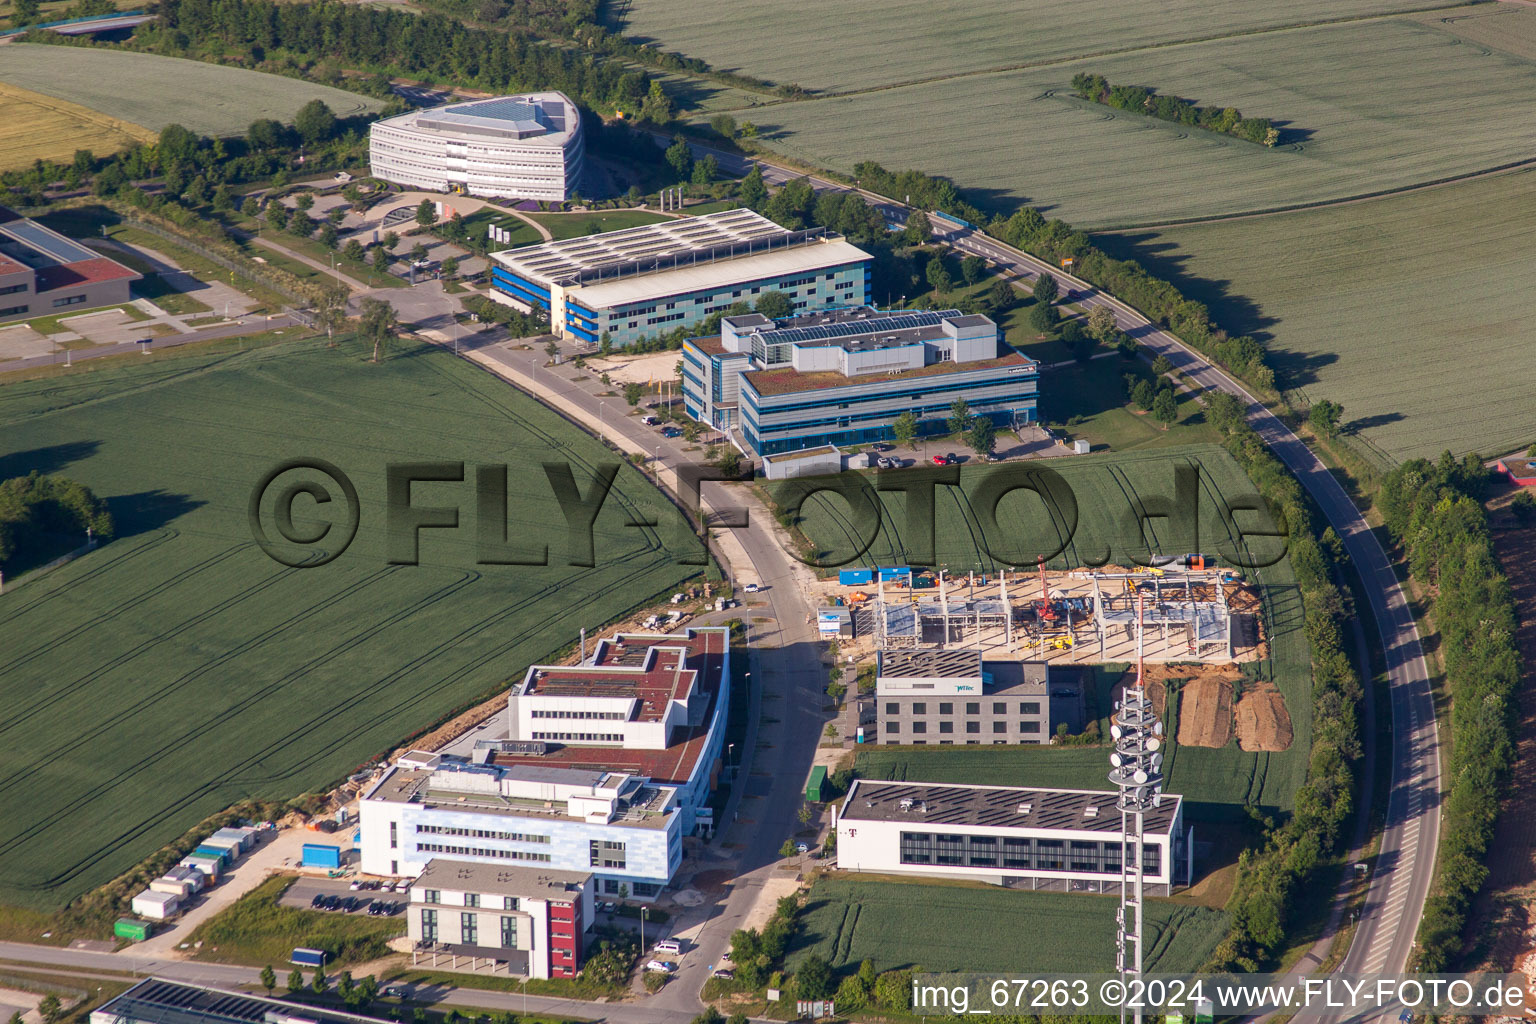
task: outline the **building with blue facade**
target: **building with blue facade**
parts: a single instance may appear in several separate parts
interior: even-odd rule
[[[730,698],[729,634],[721,627],[670,634],[620,634],[599,642],[593,654],[576,666],[532,666],[509,695],[507,711],[462,741],[435,752],[411,752],[388,770],[360,801],[362,871],[387,876],[416,875],[433,857],[592,872],[602,893],[615,894],[621,885],[638,898],[652,898],[669,882],[682,857],[682,837],[713,828],[711,797],[722,763]]]
[[[683,392],[686,412],[695,419],[728,433],[739,446],[755,455],[771,455],[829,445],[845,446],[892,439],[895,419],[908,410],[917,416],[919,434],[945,433],[952,402],[964,398],[974,415],[988,417],[1001,428],[1014,428],[1037,420],[1039,363],[1001,344],[997,325],[987,317],[958,311],[883,311],[859,307],[803,315],[776,321],[757,313],[723,318],[719,337],[690,339],[683,346]]]
[[[745,208],[492,253],[492,297],[527,311],[548,314],[554,334],[592,344],[606,335],[617,348],[691,324],[740,302],[752,303],[765,292],[778,291],[788,295],[797,310],[812,311],[866,303],[872,264],[869,254],[821,227],[792,232]]]

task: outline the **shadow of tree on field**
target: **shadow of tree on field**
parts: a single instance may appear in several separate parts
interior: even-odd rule
[[[52,475],[74,463],[94,456],[102,443],[96,440],[70,442],[17,452],[0,455],[0,480],[27,475],[34,471],[47,475]]]

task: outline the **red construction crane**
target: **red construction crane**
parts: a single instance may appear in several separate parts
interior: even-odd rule
[[[1040,598],[1036,603],[1036,614],[1041,621],[1048,622],[1056,621],[1058,614],[1050,603],[1047,584],[1044,556],[1037,555],[1037,562],[1040,576],[1041,590]]]

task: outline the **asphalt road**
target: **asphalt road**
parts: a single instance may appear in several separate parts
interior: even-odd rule
[[[773,715],[758,719],[755,742],[751,735],[739,755],[741,777],[760,773],[738,816],[721,838],[736,853],[731,890],[699,931],[674,980],[644,1004],[653,1009],[691,1017],[703,1009],[698,994],[719,956],[752,908],[765,880],[779,870],[778,847],[800,827],[796,816],[802,802],[802,792],[824,724],[832,717],[824,712],[826,675],[812,608],[795,580],[792,560],[775,537],[769,517],[762,509],[749,510],[748,528],[732,531],[745,549],[762,590],[751,599],[767,605],[742,610],[750,625],[753,688],[760,694],[758,704],[772,706]],[[687,453],[683,439],[668,439],[640,422],[621,399],[602,399],[570,380],[572,367],[546,368],[542,349],[527,351],[483,344],[477,350],[509,370],[562,397],[598,421],[609,436],[623,436],[653,455],[648,470],[654,473],[660,464],[663,480],[681,463],[698,461],[698,453]],[[704,483],[701,496],[705,506],[718,509],[736,505],[740,501],[717,484]]]

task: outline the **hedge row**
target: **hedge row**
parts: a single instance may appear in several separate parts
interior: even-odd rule
[[[986,233],[1055,265],[1068,256],[1074,260],[1072,274],[1134,306],[1184,341],[1255,387],[1272,391],[1275,379],[1262,345],[1250,336],[1231,337],[1211,321],[1209,310],[1203,303],[1185,297],[1173,284],[1155,277],[1136,261],[1115,259],[1092,245],[1087,234],[1058,219],[1048,221],[1036,210],[1027,206],[1007,218],[995,217],[988,222],[984,212],[964,200],[951,182],[914,171],[890,172],[874,162],[862,162],[853,169],[860,186],[928,210],[938,210],[977,224],[986,224]]]
[[[1363,693],[1359,678],[1345,651],[1344,623],[1354,614],[1349,596],[1335,584],[1336,569],[1343,557],[1342,545],[1330,526],[1318,536],[1312,506],[1300,484],[1272,454],[1244,420],[1242,403],[1230,394],[1214,392],[1207,396],[1209,420],[1227,434],[1225,445],[1275,511],[1287,534],[1289,555],[1304,608],[1306,634],[1312,652],[1312,738],[1307,779],[1298,792],[1293,813],[1287,820],[1270,828],[1263,847],[1242,853],[1235,887],[1227,905],[1232,925],[1213,955],[1211,969],[1254,971],[1271,962],[1284,944],[1293,897],[1313,879],[1318,867],[1339,841],[1341,828],[1353,812],[1354,762],[1360,755],[1357,707]]]
[[[1457,462],[1447,451],[1435,464],[1421,458],[1403,464],[1386,476],[1379,504],[1387,527],[1404,552],[1412,577],[1431,593],[1451,702],[1452,753],[1448,764],[1449,790],[1444,803],[1436,885],[1427,901],[1419,931],[1418,971],[1445,971],[1460,954],[1468,909],[1489,873],[1484,862],[1514,757],[1517,692],[1522,666],[1516,642],[1517,614],[1510,588],[1496,558],[1481,500],[1489,477],[1475,454]]]

